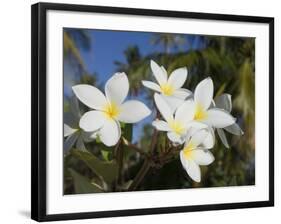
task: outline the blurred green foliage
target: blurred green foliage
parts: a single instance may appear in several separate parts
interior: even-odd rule
[[[141,55],[138,46],[129,46],[124,51],[126,62],[115,61],[117,71],[127,72],[130,83],[130,90],[132,95],[145,95],[152,105],[152,92],[141,85],[141,80],[148,80],[152,79],[149,63],[152,59],[165,66],[168,73],[177,68],[184,66],[188,68],[189,75],[184,87],[193,91],[195,87],[200,81],[208,76],[212,77],[215,87],[215,97],[227,92],[232,95],[233,105],[232,113],[237,119],[238,123],[244,132],[244,136],[237,136],[225,133],[230,145],[230,149],[226,149],[217,137],[216,146],[212,150],[216,161],[207,167],[201,167],[202,175],[202,181],[198,183],[193,182],[186,174],[177,156],[160,166],[151,168],[136,190],[144,190],[169,189],[196,187],[211,187],[251,185],[255,184],[255,38],[208,36],[198,36],[203,47],[192,49],[192,38],[186,40],[183,35],[163,34],[153,34],[150,43],[163,46],[164,52],[155,52],[149,55]],[[97,141],[86,143],[87,152],[73,149],[64,157],[64,194],[99,192],[124,191],[128,189],[141,167],[144,160],[142,153],[134,150],[125,143],[132,141],[132,125],[122,125],[122,132],[125,140],[118,143],[118,147],[109,148]],[[64,60],[71,60],[74,66],[81,68],[80,83],[95,85],[98,81],[95,75],[90,75],[86,70],[79,49],[79,45],[85,48],[90,48],[90,43],[85,31],[77,30],[70,33],[64,31]],[[149,152],[153,130],[152,125],[144,125],[141,137],[138,142],[134,145],[145,152]],[[168,148],[169,144],[164,134],[159,134],[154,154],[159,155]],[[183,50],[181,46],[186,41],[191,44],[189,50]],[[64,112],[69,111],[68,99],[65,99]],[[82,111],[86,109],[81,103],[80,105]],[[180,50],[172,51],[173,47]]]

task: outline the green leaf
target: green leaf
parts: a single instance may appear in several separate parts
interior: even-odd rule
[[[95,140],[96,140],[97,143],[101,143],[100,137],[101,136],[97,135]]]
[[[101,150],[101,153],[104,159],[104,160],[109,161],[109,151]]]
[[[103,178],[105,182],[110,183],[112,183],[115,179],[117,176],[118,171],[118,167],[115,161],[106,162],[102,161],[98,158],[92,154],[86,151],[81,151],[76,149],[72,151],[73,155],[84,162],[95,174]]]
[[[120,122],[120,127],[123,128],[124,128],[126,124],[122,122]]]
[[[87,178],[78,173],[74,170],[70,168],[68,169],[70,173],[73,178],[74,182],[75,193],[98,193],[103,192],[100,187],[96,184],[92,184]]]
[[[130,142],[132,141],[133,126],[132,124],[125,124],[124,130],[123,131],[123,135],[129,143]]]
[[[105,145],[101,143],[102,144],[98,144],[99,149],[102,151],[104,151],[113,152],[113,151],[115,147],[111,147],[105,146]]]

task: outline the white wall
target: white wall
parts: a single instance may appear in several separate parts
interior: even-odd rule
[[[0,25],[1,30],[0,39],[0,75],[1,79],[0,84],[0,127],[1,139],[0,149],[1,153],[0,166],[0,223],[35,223],[29,219],[30,209],[30,5],[37,1],[27,1],[19,0],[9,1],[1,1]],[[280,54],[280,24],[281,16],[278,1],[258,1],[234,0],[230,1],[222,0],[196,0],[192,1],[184,0],[161,1],[153,0],[121,0],[117,2],[113,0],[72,0],[59,2],[69,3],[131,7],[162,9],[217,13],[238,14],[275,17],[275,60],[276,64],[275,68],[276,104],[275,130],[276,136],[275,149],[276,173],[275,177],[276,183],[276,208],[266,208],[220,211],[202,212],[179,214],[113,218],[93,220],[63,222],[59,223],[137,223],[170,223],[174,222],[195,223],[222,223],[233,224],[250,222],[263,223],[280,219],[281,206],[280,189],[281,185],[280,170],[281,166],[278,160],[281,156],[280,149],[281,144],[280,137],[280,118],[281,110],[279,96],[281,96],[280,79]]]

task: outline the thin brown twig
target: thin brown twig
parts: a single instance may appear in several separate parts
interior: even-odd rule
[[[150,146],[150,151],[152,155],[154,154],[154,150],[157,142],[158,132],[156,129],[154,129],[152,138]]]
[[[121,140],[119,140],[113,150],[114,154],[114,156],[117,160],[118,149],[121,142]]]
[[[145,175],[146,175],[150,168],[151,167],[148,159],[145,159],[145,160],[142,166],[137,175],[128,189],[130,191],[135,190],[141,182],[143,179]]]
[[[116,178],[114,187],[116,191],[117,190],[118,190],[117,188],[120,182],[121,177],[122,173],[123,165],[123,155],[121,151],[123,150],[121,148],[120,150],[121,141],[120,139],[114,148],[113,153],[114,151],[114,156],[117,162],[118,168],[117,178]]]
[[[119,146],[117,150],[118,150],[118,173],[117,184],[120,185],[122,184],[122,179],[123,163],[123,154],[124,150],[123,149],[122,144],[119,144]]]

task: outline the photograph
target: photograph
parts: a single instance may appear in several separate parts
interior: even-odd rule
[[[63,188],[63,195],[143,191],[168,190],[202,188],[231,187],[255,185],[255,37],[245,36],[220,36],[191,33],[167,33],[121,30],[107,30],[63,27],[63,75],[63,124]]]

